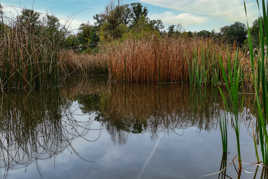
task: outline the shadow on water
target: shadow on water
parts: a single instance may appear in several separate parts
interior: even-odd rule
[[[104,127],[114,144],[127,144],[129,134],[136,135],[141,135],[150,134],[152,139],[158,138],[162,133],[182,136],[184,129],[195,128],[201,131],[214,131],[218,129],[220,117],[225,113],[221,98],[218,93],[218,89],[198,90],[194,90],[190,89],[186,86],[174,85],[141,85],[135,84],[129,85],[115,84],[108,84],[104,81],[98,80],[90,80],[78,82],[75,80],[59,90],[44,91],[28,95],[19,93],[2,95],[1,109],[0,114],[0,167],[5,169],[4,177],[8,177],[8,171],[19,168],[26,168],[34,162],[51,158],[56,156],[63,152],[66,148],[70,148],[80,159],[90,162],[93,162],[83,157],[79,153],[72,145],[72,141],[80,138],[85,139],[85,143],[90,141],[85,138],[91,129],[92,120]],[[245,99],[245,107],[240,112],[240,114],[247,124],[252,123],[254,108],[251,103],[251,96]],[[224,178],[229,175],[226,170],[228,167],[227,153],[223,153],[219,168],[218,178]],[[86,115],[87,120],[81,120],[76,114],[75,104],[77,104],[82,116]],[[143,171],[147,164],[145,162]]]

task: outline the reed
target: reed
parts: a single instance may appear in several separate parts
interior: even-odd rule
[[[88,54],[78,54],[71,50],[62,50],[60,53],[59,62],[61,69],[64,74],[72,74],[74,73],[79,74],[83,76],[87,76],[89,74],[107,74],[108,72],[108,67],[106,55],[105,53],[100,53],[92,55]]]
[[[3,26],[2,31],[0,38],[0,82],[3,89],[11,88],[22,89],[27,89],[29,88],[34,89],[46,87],[49,85],[57,83],[59,75],[58,62],[59,53],[60,49],[60,44],[55,40],[50,40],[47,36],[44,28],[39,28],[38,32],[32,27],[31,23],[23,23],[17,20],[10,20],[9,25]]]
[[[225,68],[227,68],[227,62],[228,58],[234,59],[236,53],[241,62],[241,72],[243,72],[243,82],[245,85],[249,85],[251,81],[250,66],[249,58],[240,50],[235,47],[232,47],[220,42],[216,42],[211,39],[185,38],[158,38],[152,37],[150,40],[128,40],[109,47],[107,58],[108,62],[109,74],[112,80],[118,81],[144,83],[171,82],[186,82],[196,86],[217,86],[223,82],[222,73],[218,60],[222,59]],[[234,64],[234,60],[232,60],[230,64]]]
[[[222,147],[223,155],[226,154],[227,154],[228,150],[228,130],[227,125],[228,127],[227,119],[225,118],[223,119],[221,119],[219,125],[220,123],[220,128],[222,143]]]
[[[251,69],[254,79],[254,85],[256,102],[258,113],[257,117],[258,119],[257,136],[260,143],[260,148],[262,156],[262,161],[266,168],[268,164],[268,137],[267,130],[266,125],[267,127],[268,111],[268,106],[267,99],[268,101],[267,79],[267,74],[266,70],[267,64],[267,55],[264,48],[268,46],[268,24],[267,5],[265,0],[260,0],[262,1],[257,0],[258,10],[262,12],[261,19],[259,19],[259,23],[260,27],[264,27],[259,29],[260,49],[260,55],[256,57],[254,56],[252,43],[251,32],[249,27],[248,30],[248,38],[250,53]],[[247,16],[246,2],[245,4],[245,11]],[[258,154],[256,151],[256,156],[259,161]]]
[[[227,65],[227,70],[229,71],[226,71],[223,65],[222,61],[220,61],[220,65],[222,70],[222,73],[226,90],[227,90],[227,94],[225,95],[222,89],[220,87],[219,90],[224,102],[224,104],[227,110],[231,111],[234,115],[232,118],[232,122],[235,132],[236,136],[237,148],[238,158],[239,168],[241,172],[242,164],[241,154],[240,145],[240,138],[239,121],[238,123],[239,115],[239,111],[242,105],[241,99],[239,94],[240,84],[240,66],[237,54],[233,65],[231,65],[231,60],[232,59],[228,58]]]

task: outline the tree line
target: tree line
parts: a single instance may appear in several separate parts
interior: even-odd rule
[[[3,7],[0,3],[0,38],[6,28],[17,28],[20,26],[26,26],[27,33],[33,33],[39,35],[45,35],[48,40],[55,41],[59,44],[61,48],[72,49],[76,51],[90,53],[98,52],[99,46],[106,43],[111,43],[115,41],[120,41],[131,38],[139,39],[151,37],[153,35],[159,37],[165,36],[177,38],[176,37],[184,36],[189,37],[212,38],[223,41],[231,44],[236,43],[238,46],[243,47],[247,40],[247,29],[246,25],[240,22],[236,22],[230,25],[222,27],[219,32],[203,30],[198,32],[190,32],[183,31],[183,27],[180,25],[171,25],[166,28],[161,20],[153,20],[148,17],[149,10],[140,3],[130,3],[132,4],[117,5],[111,4],[105,8],[104,13],[97,14],[92,18],[95,20],[95,24],[84,23],[80,25],[77,33],[72,33],[65,27],[61,25],[58,18],[52,15],[47,15],[41,17],[40,13],[29,9],[23,9],[20,15],[17,16],[12,24],[6,23],[4,19]],[[259,43],[259,19],[255,20],[251,29],[254,47],[257,47]]]

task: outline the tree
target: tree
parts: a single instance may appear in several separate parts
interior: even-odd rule
[[[131,3],[130,7],[131,11],[130,17],[132,21],[132,25],[133,27],[136,23],[137,24],[140,19],[140,18],[144,17],[142,18],[147,18],[148,12],[147,8],[146,7],[142,7],[144,6],[140,3]]]
[[[82,50],[93,49],[97,47],[98,45],[99,40],[100,40],[98,35],[97,34],[97,27],[89,24],[81,24],[79,29],[78,38],[79,41],[82,46]]]
[[[152,20],[149,22],[152,28],[153,29],[160,32],[163,28],[164,30],[164,26],[162,21],[160,20]]]
[[[39,17],[40,19],[40,15],[39,13],[29,9],[23,9],[22,12],[22,14],[17,17],[17,24],[21,25],[24,28],[29,32],[32,33],[36,33],[40,30],[39,28],[41,23]]]
[[[0,19],[2,24],[4,20],[3,19],[3,13],[4,15],[3,9],[3,7],[0,2]]]
[[[77,35],[75,35],[71,34],[70,36],[69,34],[65,40],[65,44],[64,42],[65,46],[65,48],[69,49],[78,50],[79,50],[79,45],[80,43],[78,38]]]
[[[211,32],[210,32],[206,30],[203,30],[197,33],[198,38],[199,37],[206,38],[211,37]]]
[[[60,45],[61,48],[64,44],[65,38],[65,34],[66,36],[67,30],[63,27],[61,27],[60,23],[58,18],[52,15],[46,15],[46,23],[42,25],[44,25],[45,32],[47,36],[50,41],[53,41]]]
[[[149,34],[149,30],[151,32],[155,31],[160,32],[164,28],[163,24],[161,20],[150,20],[148,17],[148,12],[147,8],[143,7],[141,3],[133,3],[129,5],[128,4],[119,6],[115,6],[112,4],[106,8],[106,12],[102,14],[98,14],[94,16],[96,23],[95,23],[101,41],[112,41],[118,39],[123,38],[131,34],[132,36],[135,32],[135,37],[137,33],[144,33]]]
[[[260,21],[263,21],[263,19],[264,18],[260,17],[253,22],[253,26],[251,28],[251,33],[253,45],[254,47],[258,47],[259,45],[259,33],[260,25]]]
[[[1,37],[4,31],[4,28],[5,24],[4,26],[3,12],[3,7],[0,3],[0,37]]]
[[[176,24],[178,25],[170,25],[168,28],[168,37],[176,36],[181,34],[182,30],[182,25],[180,24]]]
[[[223,37],[227,42],[232,43],[236,42],[238,44],[236,45],[242,46],[247,37],[247,32],[246,25],[242,23],[238,22],[235,22],[235,23],[229,26],[225,26],[221,28],[221,33]]]
[[[40,15],[39,13],[29,9],[24,9],[23,8],[22,13],[19,17],[18,15],[18,21],[23,24],[30,24],[32,26],[36,26],[40,24],[40,19],[39,21]]]

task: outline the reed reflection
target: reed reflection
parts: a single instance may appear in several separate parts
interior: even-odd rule
[[[209,130],[217,127],[217,122],[219,114],[222,110],[220,101],[220,97],[217,93],[217,90],[199,91],[192,91],[185,86],[173,85],[112,85],[101,93],[94,93],[87,95],[78,96],[77,99],[81,106],[81,108],[85,113],[94,111],[98,111],[98,115],[97,120],[105,125],[112,137],[113,141],[120,143],[125,143],[128,133],[136,133],[151,132],[152,136],[157,136],[157,133],[164,130],[168,132],[195,126],[201,130]]]
[[[55,90],[50,91],[35,93],[28,96],[24,94],[14,94],[2,95],[2,99],[0,115],[0,168],[5,169],[4,178],[6,178],[9,170],[27,167],[35,161],[48,159],[59,154],[69,147],[73,150],[76,150],[71,147],[71,141],[76,138],[85,135],[88,131],[89,121],[80,121],[75,119],[70,108],[72,101],[60,96],[59,91]]]

